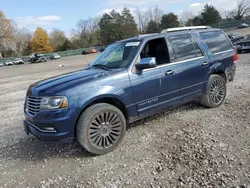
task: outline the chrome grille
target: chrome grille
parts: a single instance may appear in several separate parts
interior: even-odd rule
[[[29,96],[27,98],[26,105],[26,109],[29,114],[33,116],[37,114],[41,109],[40,106],[42,98],[43,97],[39,97]]]

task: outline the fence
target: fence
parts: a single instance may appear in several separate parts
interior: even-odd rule
[[[214,28],[219,28],[227,30],[228,29],[233,29],[237,27],[239,25],[243,23],[245,23],[249,25],[250,25],[250,20],[235,20],[233,21],[226,21],[220,22],[214,25],[211,26]]]
[[[66,57],[70,56],[81,55],[84,50],[96,49],[97,51],[104,47],[108,47],[106,46],[95,46],[97,47],[88,48],[84,48],[73,50],[71,50],[59,52],[48,53],[44,54],[47,58],[47,60],[50,60],[51,55],[54,53],[56,53],[62,57]],[[8,58],[4,58],[0,59],[0,63],[4,63],[7,60],[12,60],[12,61],[17,57],[6,57]],[[27,62],[29,61],[29,57],[27,56],[22,56],[24,57],[19,57],[21,58],[25,61],[23,62]]]

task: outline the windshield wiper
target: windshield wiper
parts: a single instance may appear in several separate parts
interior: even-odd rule
[[[101,68],[108,71],[110,70],[106,65],[100,64],[95,64],[90,67],[93,67]]]

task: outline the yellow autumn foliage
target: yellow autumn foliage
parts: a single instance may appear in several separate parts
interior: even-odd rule
[[[37,53],[46,53],[53,52],[53,48],[50,42],[49,37],[46,31],[40,27],[38,27],[35,32],[34,35],[33,39],[31,43],[31,46],[32,52]]]

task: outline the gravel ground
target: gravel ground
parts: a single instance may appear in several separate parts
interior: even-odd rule
[[[195,103],[190,103],[161,113],[130,125],[124,140],[117,150],[106,155],[100,156],[93,156],[87,153],[76,143],[43,143],[31,136],[25,135],[22,125],[23,117],[23,106],[25,94],[28,87],[33,82],[52,76],[80,69],[93,59],[97,55],[71,57],[39,64],[0,68],[0,102],[1,106],[0,117],[0,187],[40,187],[44,188],[55,187],[132,187],[154,188],[159,187],[227,187],[250,188],[250,182],[250,63],[250,54],[241,54],[237,69],[235,82],[228,84],[228,94],[224,104],[218,109],[207,109]],[[61,63],[65,67],[58,67]]]

